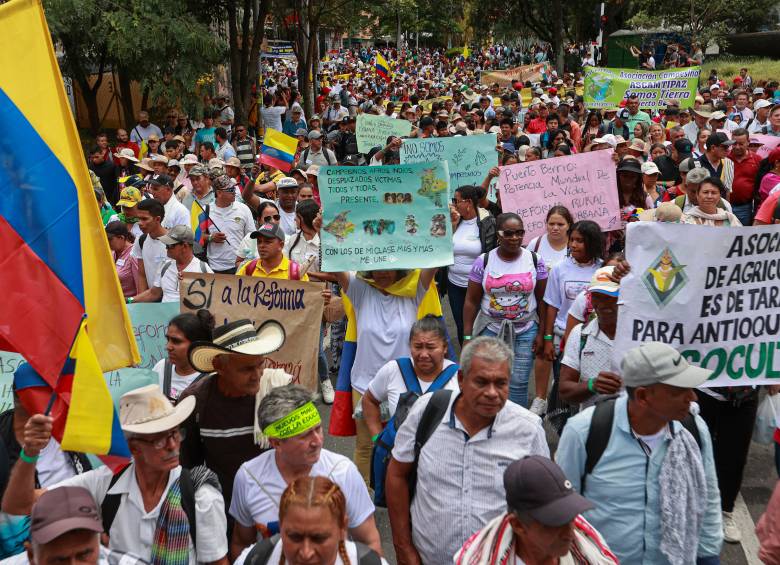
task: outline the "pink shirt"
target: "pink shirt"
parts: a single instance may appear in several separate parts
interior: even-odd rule
[[[130,297],[135,296],[138,292],[136,283],[139,271],[138,266],[137,259],[131,255],[133,245],[129,245],[119,256],[112,252],[114,258],[117,271],[123,293],[125,297]]]

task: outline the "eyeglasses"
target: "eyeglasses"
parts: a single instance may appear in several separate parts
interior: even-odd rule
[[[170,439],[176,442],[183,440],[186,436],[186,430],[177,428],[166,433],[162,436],[151,439],[143,439],[139,437],[135,437],[132,439],[151,446],[157,450],[162,450],[168,443]]]
[[[274,215],[264,216],[262,219],[264,223],[267,223],[273,221],[279,222],[280,221],[280,217],[279,213]]]
[[[498,230],[497,232],[501,237],[506,238],[521,238],[525,235],[525,230]]]
[[[451,200],[453,205],[457,205],[456,206],[460,203],[465,201],[466,200],[456,198],[452,198]]]

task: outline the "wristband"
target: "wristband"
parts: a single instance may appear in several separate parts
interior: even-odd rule
[[[587,386],[588,390],[592,393],[595,393],[594,386],[596,378],[592,378],[588,380]]]
[[[381,432],[376,434],[371,438],[372,442],[372,443],[376,443],[376,442],[378,438],[381,434]]]
[[[23,447],[20,451],[20,459],[27,463],[31,464],[35,464],[38,460],[40,456],[28,456],[25,452]]]
[[[126,300],[126,304],[133,304],[134,300],[134,298],[132,297],[128,297]]]
[[[547,334],[549,335],[544,335],[543,338],[544,341],[553,341],[553,335],[551,335]]]
[[[463,342],[468,341],[472,339],[472,336],[470,335],[464,335],[463,338]]]

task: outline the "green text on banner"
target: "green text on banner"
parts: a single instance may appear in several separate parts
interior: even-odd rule
[[[617,108],[624,99],[634,94],[638,97],[641,108],[654,109],[665,108],[670,101],[678,101],[681,109],[693,107],[697,90],[700,72],[700,67],[693,67],[655,71],[615,68],[586,67],[584,79],[584,105],[589,109]]]
[[[715,227],[649,222],[638,222],[627,225],[626,256],[632,270],[621,282],[619,312],[614,351],[617,366],[627,350],[649,341],[659,341],[673,346],[693,364],[714,370],[712,377],[704,386],[735,386],[780,383],[780,225],[747,228],[739,227]]]
[[[356,125],[356,134],[358,146],[358,151],[366,154],[375,147],[385,147],[389,136],[402,137],[408,137],[411,133],[412,125],[408,120],[391,118],[387,116],[362,113],[357,116]]]
[[[447,161],[406,165],[361,167],[322,167],[319,176],[320,197],[323,207],[321,238],[322,244],[322,271],[329,272],[359,270],[406,269],[436,267],[453,264],[452,231],[448,204],[450,197]]]

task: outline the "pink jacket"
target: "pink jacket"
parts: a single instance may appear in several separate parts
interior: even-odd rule
[[[756,527],[756,533],[760,543],[759,559],[766,565],[780,565],[780,481],[778,481],[766,510],[760,519]]]

